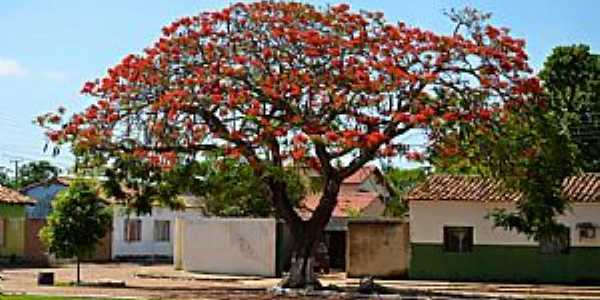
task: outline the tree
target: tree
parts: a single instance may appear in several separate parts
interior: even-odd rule
[[[42,160],[40,161],[33,161],[26,164],[19,168],[19,177],[17,183],[19,187],[24,187],[31,184],[41,182],[57,177],[61,170],[47,161]]]
[[[595,134],[600,124],[596,117],[600,111],[600,94],[598,94],[600,70],[598,57],[590,54],[587,46],[573,46],[571,47],[556,47],[545,63],[544,68],[540,73],[544,88],[543,105],[534,109],[530,109],[527,114],[507,113],[503,116],[506,125],[492,131],[469,124],[458,133],[454,131],[449,134],[441,133],[436,137],[441,138],[433,152],[432,158],[437,171],[456,173],[482,174],[486,176],[493,176],[503,181],[507,187],[522,192],[523,198],[517,205],[517,211],[495,210],[489,214],[495,225],[522,233],[535,240],[541,240],[555,237],[566,229],[556,219],[569,208],[568,199],[564,199],[561,188],[566,177],[573,175],[582,170],[593,171],[597,169],[599,140]]]
[[[247,164],[236,159],[226,158],[217,160],[209,158],[200,162],[194,161],[184,166],[179,166],[168,172],[166,181],[172,183],[172,187],[178,187],[179,192],[189,192],[202,198],[207,213],[214,216],[233,217],[269,217],[275,215],[274,207],[270,204],[268,189],[260,178],[255,177],[252,168]],[[288,195],[293,206],[297,207],[306,194],[306,182],[294,169],[288,168],[287,169],[273,170],[285,181]]]
[[[504,188],[520,192],[522,197],[516,205],[516,210],[495,209],[488,214],[496,226],[522,233],[537,241],[563,232],[564,228],[556,219],[569,208],[568,202],[562,195],[562,184],[565,178],[578,172],[577,148],[571,139],[565,123],[554,111],[548,109],[547,102],[540,102],[544,105],[528,109],[526,113],[521,112],[503,113],[504,126],[495,128],[483,127],[476,124],[466,124],[457,131],[447,132],[438,132],[432,136],[438,141],[432,152],[431,159],[437,172],[465,174],[475,174],[493,177],[501,181]]]
[[[27,186],[31,184],[45,181],[57,177],[61,170],[47,161],[41,160],[39,161],[33,161],[23,165],[18,170],[18,178],[9,175],[10,170],[0,166],[0,184],[17,189]]]
[[[47,224],[40,232],[40,238],[47,245],[50,252],[55,254],[60,258],[70,258],[75,257],[77,261],[77,284],[80,284],[80,258],[93,253],[95,247],[100,239],[105,235],[106,231],[110,224],[112,215],[110,210],[98,196],[97,191],[93,183],[82,179],[76,179],[70,183],[69,187],[59,193],[53,204],[54,208],[48,218]]]
[[[0,167],[0,185],[8,187],[11,186],[12,182],[12,181],[9,175],[8,176],[8,171],[6,168],[2,167]]]
[[[458,21],[453,34],[443,35],[405,25],[386,23],[382,13],[363,12],[355,14],[344,4],[321,9],[303,3],[262,1],[250,4],[239,3],[219,11],[182,18],[164,28],[162,37],[143,54],[127,56],[102,79],[86,83],[81,91],[96,101],[84,111],[62,121],[60,112],[40,116],[39,123],[48,128],[48,138],[57,144],[70,143],[75,151],[90,153],[112,164],[125,156],[167,169],[206,150],[221,149],[224,155],[243,158],[268,189],[270,201],[278,216],[285,220],[294,238],[291,270],[280,285],[287,287],[319,286],[311,267],[314,250],[336,204],[341,182],[374,158],[384,155],[396,155],[405,149],[397,137],[414,128],[434,128],[445,123],[485,123],[495,118],[505,102],[515,108],[527,103],[541,88],[528,65],[523,41],[511,37],[506,30],[475,22]],[[294,208],[287,190],[287,184],[271,167],[280,168],[292,160],[315,169],[323,178],[322,198],[309,220],[303,219]],[[468,9],[471,17],[482,19],[480,15]]]
[[[408,210],[408,206],[404,197],[414,186],[426,178],[426,172],[422,169],[402,169],[394,168],[386,171],[385,177],[391,185],[394,190],[392,197],[386,204],[386,208],[384,214],[387,216],[400,217],[404,217]]]
[[[580,153],[583,170],[590,172],[600,172],[600,55],[590,53],[589,47],[585,45],[555,47],[552,53],[546,60],[540,75],[549,98],[549,110],[553,111],[566,125]]]
[[[564,126],[553,112],[545,110],[540,110],[530,116],[530,123],[520,122],[513,127],[511,132],[506,133],[490,158],[492,174],[502,179],[508,187],[520,191],[523,197],[516,205],[517,211],[508,211],[504,209],[496,209],[489,214],[496,226],[522,233],[537,241],[557,237],[565,231],[566,227],[558,222],[557,217],[565,213],[569,207],[569,203],[562,193],[562,185],[566,177],[573,175],[578,171],[577,150]]]

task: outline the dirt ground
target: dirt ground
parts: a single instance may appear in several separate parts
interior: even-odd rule
[[[90,282],[124,281],[126,288],[90,287],[74,287],[64,285],[75,279],[76,270],[74,265],[66,265],[61,267],[41,269],[33,268],[5,269],[0,271],[0,293],[21,293],[68,296],[85,296],[153,299],[315,299],[335,299],[350,298],[355,295],[347,295],[343,297],[338,294],[329,295],[293,297],[275,296],[267,290],[274,287],[280,279],[243,276],[227,276],[210,274],[200,274],[174,270],[172,265],[144,265],[121,263],[112,263],[108,264],[82,264],[82,281]],[[376,282],[400,294],[395,296],[388,295],[371,297],[374,299],[433,299],[438,300],[461,299],[600,299],[600,287],[591,286],[529,285],[525,284],[473,283],[431,281],[382,281]],[[358,279],[346,279],[344,273],[336,273],[320,277],[322,284],[354,289],[358,283]],[[55,281],[61,286],[37,286],[37,276],[39,272],[55,272]]]
[[[161,265],[145,266],[134,264],[109,264],[83,264],[81,271],[82,282],[125,281],[126,288],[88,287],[54,286],[37,286],[37,274],[42,271],[55,273],[55,283],[64,284],[75,280],[76,272],[75,266],[69,265],[55,268],[35,269],[22,268],[18,269],[6,269],[1,271],[0,291],[15,293],[23,293],[74,296],[123,297],[130,297],[150,299],[281,299],[267,293],[267,289],[275,285],[278,279],[220,276],[196,276],[192,279],[183,272],[173,270],[172,265]]]

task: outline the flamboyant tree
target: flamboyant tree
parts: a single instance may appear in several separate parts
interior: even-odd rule
[[[219,148],[226,155],[243,158],[269,189],[271,201],[278,215],[286,221],[295,239],[292,268],[282,284],[289,287],[303,287],[317,283],[312,273],[310,257],[335,206],[341,181],[376,157],[402,154],[405,149],[397,137],[414,128],[430,128],[465,122],[486,122],[498,119],[504,104],[510,103],[513,108],[530,101],[531,96],[540,90],[539,81],[531,75],[523,40],[512,38],[507,30],[481,24],[474,18],[456,17],[456,28],[451,35],[441,35],[401,23],[392,24],[385,21],[381,12],[353,12],[344,4],[321,9],[302,3],[265,1],[248,4],[240,3],[216,12],[207,12],[177,20],[164,28],[162,37],[142,54],[128,55],[117,65],[109,69],[107,77],[84,84],[82,92],[95,101],[86,110],[61,123],[61,113],[42,116],[39,121],[47,125],[49,139],[57,143],[70,143],[76,152],[96,153],[109,162],[130,154],[147,163],[169,169],[182,159],[191,159],[203,150]],[[303,219],[295,210],[286,191],[285,181],[281,180],[271,168],[284,166],[290,161],[314,168],[323,176],[322,193],[319,205],[308,219]]]

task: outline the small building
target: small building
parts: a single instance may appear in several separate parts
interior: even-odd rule
[[[515,209],[515,204],[522,198],[519,193],[508,191],[498,180],[477,176],[445,175],[432,175],[408,193],[410,220],[411,259],[409,275],[411,279],[523,282],[600,283],[600,196],[600,174],[585,174],[564,179],[563,193],[570,201],[571,209],[557,219],[569,229],[564,238],[538,242],[516,232],[494,227],[491,220],[485,218],[493,208]]]
[[[124,205],[114,205],[112,236],[112,258],[115,260],[126,261],[172,261],[175,235],[175,221],[177,217],[185,217],[190,219],[203,216],[203,210],[197,204],[193,197],[184,197],[186,205],[184,210],[174,210],[166,207],[154,206],[151,213],[139,215],[134,212],[128,212]]]
[[[345,260],[346,254],[346,233],[348,229],[347,223],[349,218],[366,217],[379,217],[383,216],[386,207],[386,203],[392,194],[392,190],[385,179],[381,171],[375,166],[368,165],[362,168],[344,180],[341,185],[338,197],[338,202],[333,212],[330,220],[325,229],[324,240],[327,245],[329,260],[329,267],[339,269],[345,269],[346,264]],[[308,218],[320,202],[321,194],[317,193],[308,195],[301,205],[301,213],[303,217]]]
[[[42,243],[39,237],[40,230],[46,225],[48,216],[53,211],[53,202],[58,194],[69,186],[69,178],[63,177],[58,177],[29,185],[21,189],[21,192],[31,198],[36,200],[36,204],[26,207],[26,236],[25,251],[27,260],[31,262],[44,264],[51,260],[44,245]],[[83,260],[98,261],[107,261],[111,259],[110,232],[108,229],[108,234],[100,240],[94,253],[89,257]]]
[[[0,262],[7,260],[24,259],[25,257],[26,223],[26,206],[35,204],[35,200],[15,190],[0,185]]]

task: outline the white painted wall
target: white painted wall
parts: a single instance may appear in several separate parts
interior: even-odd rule
[[[175,237],[175,223],[176,217],[184,215],[189,216],[190,218],[203,216],[200,212],[194,210],[178,211],[174,211],[168,208],[154,207],[151,214],[141,215],[139,216],[134,213],[127,216],[124,212],[124,208],[117,205],[114,209],[113,219],[112,250],[112,255],[113,259],[118,257],[129,256],[173,256],[173,248]],[[128,217],[131,219],[141,219],[142,225],[141,240],[132,242],[125,241],[124,236],[124,227],[125,221]],[[170,241],[154,241],[154,222],[158,220],[165,221],[170,221]]]
[[[197,272],[243,275],[276,276],[276,219],[260,219],[212,218],[192,219],[183,217],[178,219],[178,230],[182,231],[177,234],[180,245],[176,245],[177,255],[174,260],[176,267],[181,266],[184,270]]]
[[[410,201],[409,206],[411,243],[443,243],[443,226],[474,226],[474,244],[483,245],[537,245],[535,241],[528,240],[526,236],[505,230],[501,228],[495,228],[490,220],[484,218],[493,208],[515,209],[512,203],[486,203],[467,201]],[[572,211],[559,218],[560,222],[570,227],[571,234],[571,246],[600,246],[600,228],[596,228],[596,238],[592,240],[580,240],[576,224],[583,222],[588,222],[600,224],[600,203],[573,203]]]

